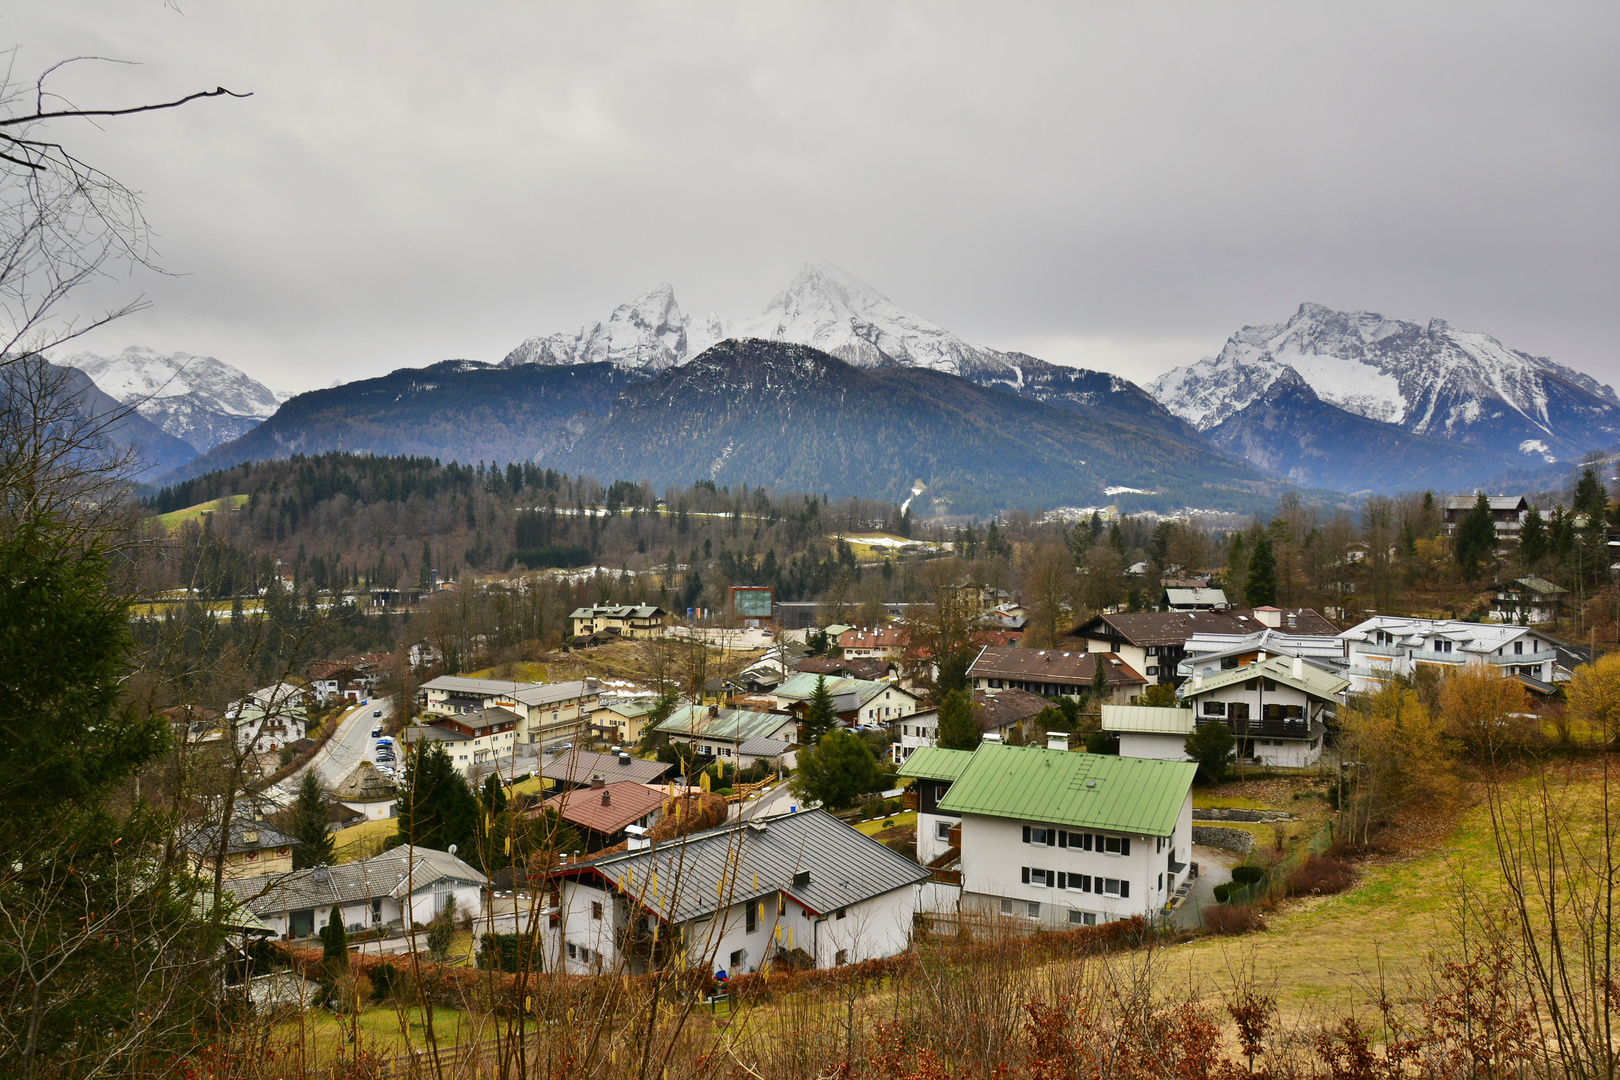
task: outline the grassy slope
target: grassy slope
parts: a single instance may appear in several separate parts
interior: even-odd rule
[[[199,519],[205,514],[229,508],[233,509],[246,505],[250,498],[249,494],[238,494],[198,504],[158,516],[155,520],[164,530],[171,530],[188,521]]]

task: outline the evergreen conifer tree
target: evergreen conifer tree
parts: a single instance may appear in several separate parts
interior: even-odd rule
[[[1250,607],[1275,605],[1277,596],[1277,577],[1275,561],[1270,541],[1265,533],[1261,533],[1257,538],[1249,556],[1244,592],[1244,599]]]
[[[1475,504],[1463,518],[1457,530],[1454,547],[1457,561],[1465,578],[1472,579],[1480,576],[1481,562],[1493,554],[1496,546],[1496,534],[1488,497],[1484,492],[1480,492]]]
[[[328,923],[322,930],[320,935],[323,943],[323,959],[329,971],[348,967],[347,933],[343,924],[340,907],[334,904],[330,912]]]
[[[980,743],[982,736],[973,717],[971,701],[965,691],[955,690],[946,696],[939,709],[938,744],[941,748],[973,751]]]
[[[818,800],[830,809],[842,809],[852,805],[859,797],[876,789],[879,779],[879,772],[875,757],[865,741],[857,735],[843,730],[836,730],[829,733],[814,746],[800,752],[797,772],[793,781],[793,790],[808,800]]]
[[[315,768],[306,770],[301,781],[298,794],[291,809],[291,825],[289,832],[300,843],[293,848],[293,868],[297,870],[322,865],[330,865],[335,861],[334,842],[329,829],[329,801],[317,778]]]
[[[479,815],[478,802],[463,773],[454,766],[444,746],[439,743],[424,743],[417,746],[409,756],[407,771],[396,802],[399,842],[445,851],[454,843],[460,851],[469,853]]]
[[[1533,570],[1548,553],[1549,537],[1546,523],[1537,507],[1532,505],[1525,511],[1521,524],[1518,552],[1519,559],[1525,570]]]
[[[804,723],[807,744],[814,745],[824,736],[836,727],[837,717],[832,697],[826,686],[825,676],[818,676],[815,688],[807,704]]]

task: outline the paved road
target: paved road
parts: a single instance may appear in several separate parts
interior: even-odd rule
[[[353,709],[340,720],[337,730],[324,746],[314,757],[308,766],[317,770],[317,775],[328,786],[337,785],[362,759],[373,759],[374,742],[369,735],[373,727],[381,724],[391,716],[392,704],[388,697],[372,698],[368,704]],[[295,787],[301,776],[301,771],[282,783]],[[381,717],[373,715],[377,710],[381,710]]]

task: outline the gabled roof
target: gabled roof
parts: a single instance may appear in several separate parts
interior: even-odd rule
[[[1488,502],[1491,510],[1525,510],[1530,504],[1525,496],[1488,496]],[[1445,500],[1444,510],[1469,510],[1476,506],[1479,494],[1450,496]]]
[[[599,694],[599,690],[588,689],[586,683],[581,680],[575,680],[527,686],[513,695],[516,701],[528,706],[537,707]]]
[[[1516,585],[1522,586],[1527,590],[1542,595],[1567,595],[1568,591],[1554,583],[1538,576],[1528,576],[1509,583],[1509,587]]]
[[[1201,677],[1182,685],[1180,692],[1187,698],[1195,698],[1220,689],[1256,678],[1263,677],[1318,698],[1334,699],[1351,685],[1348,681],[1306,662],[1298,664],[1299,674],[1295,675],[1295,660],[1287,657],[1274,657],[1263,661]]]
[[[601,617],[621,619],[632,618],[644,619],[667,614],[662,608],[650,605],[596,605],[576,609],[570,614],[570,619],[593,618]]]
[[[682,923],[717,912],[720,907],[783,893],[817,916],[927,880],[931,872],[819,809],[754,819],[667,842],[648,850],[621,853],[566,867],[564,874],[598,877],[669,923]],[[808,882],[795,885],[796,875],[808,873]]]
[[[901,776],[944,781],[954,781],[966,770],[975,752],[924,746],[917,748],[901,766],[897,774]]]
[[[712,716],[708,706],[687,705],[675,709],[655,730],[674,735],[717,738],[733,741],[742,741],[775,734],[785,726],[797,726],[797,719],[786,714],[738,709],[720,709]]]
[[[765,737],[756,737],[748,740],[738,747],[738,754],[753,757],[776,757],[792,747],[793,743]]]
[[[981,731],[993,731],[1008,728],[1038,714],[1052,703],[1040,695],[1016,688],[995,691],[975,691],[972,698],[974,706],[974,717]]]
[[[234,854],[296,846],[302,842],[263,821],[243,820],[239,817],[232,821],[226,854]],[[201,856],[211,857],[217,853],[219,832],[217,826],[201,826],[185,831],[184,839],[188,849]]]
[[[1256,618],[1253,610],[1228,610],[1224,611],[1181,611],[1105,614],[1097,616],[1074,632],[1079,637],[1105,636],[1100,628],[1106,627],[1132,645],[1139,646],[1179,645],[1196,633],[1246,634],[1265,629],[1267,624]],[[1311,608],[1281,610],[1275,617],[1280,629],[1288,633],[1312,635],[1334,635],[1339,632],[1337,627]]]
[[[617,781],[600,788],[582,787],[545,799],[544,806],[558,811],[564,820],[592,831],[607,835],[615,834],[663,806],[668,793],[634,781]],[[608,804],[602,803],[604,793],[609,797]]]
[[[1171,836],[1182,810],[1197,768],[1193,763],[1111,756],[996,743],[982,743],[939,805],[942,811],[1153,836]]]
[[[1214,607],[1224,607],[1228,602],[1224,591],[1218,588],[1198,587],[1189,588],[1181,587],[1165,587],[1166,602],[1172,607],[1191,607],[1195,606]]]
[[[910,628],[902,624],[886,624],[878,627],[849,629],[840,635],[837,642],[838,646],[843,649],[858,648],[905,648],[910,642]]]
[[[882,692],[898,692],[910,697],[916,696],[893,683],[883,681],[827,677],[826,690],[834,697],[854,697],[858,707],[864,705]],[[822,677],[815,673],[799,673],[782,684],[773,691],[774,696],[790,701],[808,700],[815,692],[818,678]]]
[[[402,898],[430,887],[436,882],[448,880],[487,885],[489,879],[465,862],[447,852],[421,847],[399,846],[366,860],[313,868],[282,875],[264,875],[225,881],[225,885],[246,909],[261,916],[313,908],[317,911],[317,925],[324,925],[326,914],[333,904],[349,904],[380,897]]]
[[[483,679],[458,676],[440,676],[421,684],[420,690],[425,691],[433,690],[466,696],[489,696],[510,697],[522,689],[534,687],[539,684],[510,680]]]
[[[544,778],[573,784],[587,784],[594,775],[600,774],[610,781],[631,780],[643,783],[657,782],[675,767],[666,763],[636,758],[628,755],[617,755],[574,749],[546,760],[539,771]]]
[[[1104,704],[1101,713],[1101,726],[1103,731],[1112,733],[1157,734],[1184,736],[1191,735],[1196,726],[1197,718],[1194,710],[1170,707],[1108,705]]]
[[[1130,685],[1144,685],[1147,680],[1112,653],[1094,653],[1081,650],[1067,651],[1026,649],[1008,646],[990,646],[983,648],[968,669],[970,677],[1010,678],[1017,680],[1073,684],[1090,684],[1100,657],[1104,663],[1109,686]]]

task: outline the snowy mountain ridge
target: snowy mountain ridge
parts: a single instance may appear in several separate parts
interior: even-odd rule
[[[1219,355],[1171,370],[1148,384],[1147,390],[1170,411],[1206,433],[1261,402],[1286,371],[1296,373],[1320,400],[1361,417],[1392,424],[1414,434],[1522,454],[1528,459],[1575,459],[1586,451],[1620,442],[1620,399],[1611,387],[1549,359],[1509,348],[1488,334],[1457,330],[1438,317],[1422,325],[1367,312],[1342,312],[1305,302],[1286,323],[1245,327],[1230,337]]]
[[[732,324],[713,314],[694,321],[682,313],[667,282],[616,309],[605,322],[590,323],[573,331],[529,338],[506,356],[502,364],[575,364],[601,361],[650,373],[685,364],[721,340],[751,338],[812,346],[857,367],[914,366],[965,376],[1000,375],[1021,384],[1023,368],[1045,362],[969,344],[938,325],[902,309],[865,282],[829,262],[806,264],[760,315]]]
[[[217,359],[180,352],[165,354],[133,345],[117,355],[105,356],[87,352],[52,360],[59,365],[75,368],[87,375],[101,391],[122,404],[133,404],[137,412],[167,433],[186,442],[200,453],[246,432],[276,411],[280,402],[278,395],[236,368]]]

